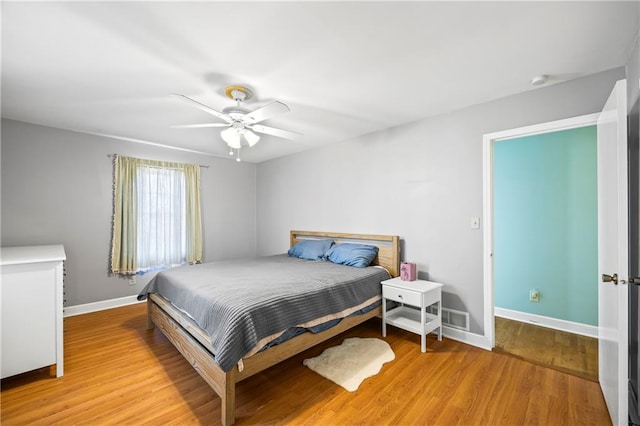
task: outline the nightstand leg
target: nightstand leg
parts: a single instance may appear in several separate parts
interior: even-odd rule
[[[426,352],[426,314],[424,305],[421,309],[421,352]]]
[[[382,337],[386,337],[386,300],[383,296],[382,301]]]
[[[438,341],[442,341],[442,313],[441,309],[442,301],[438,302],[438,320],[440,325],[438,328]]]

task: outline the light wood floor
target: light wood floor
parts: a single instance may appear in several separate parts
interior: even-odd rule
[[[303,358],[317,355],[326,347],[339,344],[345,336],[380,337],[380,320],[374,319],[340,336],[240,383],[237,390],[237,424],[348,425],[601,425],[610,424],[601,392],[597,383],[520,360],[445,339],[440,343],[430,336],[427,354],[420,353],[419,337],[389,326],[387,340],[396,354],[396,359],[385,365],[378,375],[365,381],[357,392],[350,393],[302,366]],[[57,379],[46,369],[2,380],[0,414],[3,425],[148,425],[220,424],[220,401],[208,386],[158,330],[146,331],[145,304],[139,304],[65,319],[65,376]]]
[[[598,343],[597,339],[517,321],[496,317],[495,319],[496,351],[501,351],[541,365],[546,366],[583,377],[593,381],[598,381]]]

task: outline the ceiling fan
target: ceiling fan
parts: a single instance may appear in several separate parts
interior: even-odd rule
[[[299,133],[267,126],[259,123],[280,114],[290,111],[289,107],[281,101],[274,101],[262,107],[252,111],[240,105],[253,97],[253,93],[245,86],[226,86],[225,95],[236,102],[236,105],[225,107],[221,113],[195,100],[180,94],[171,94],[176,97],[220,119],[224,123],[210,123],[170,126],[174,128],[190,128],[225,127],[221,132],[221,136],[231,150],[229,155],[233,155],[233,149],[238,150],[238,162],[239,160],[239,150],[243,145],[254,146],[260,139],[259,133],[289,139],[297,139],[303,135]]]

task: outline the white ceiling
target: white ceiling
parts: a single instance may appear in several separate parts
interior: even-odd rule
[[[181,93],[219,110],[234,103],[223,95],[225,85],[245,84],[256,93],[252,109],[277,99],[287,103],[292,111],[263,123],[305,134],[301,141],[291,141],[264,135],[256,147],[241,150],[244,161],[259,162],[323,145],[338,142],[460,108],[534,89],[529,83],[536,74],[550,74],[550,84],[625,65],[638,29],[638,4],[634,2],[471,2],[195,2],[70,2],[22,3],[2,2],[2,117],[33,123],[172,146],[226,157],[228,150],[216,129],[171,129],[171,125],[213,122],[217,119],[168,95]]]

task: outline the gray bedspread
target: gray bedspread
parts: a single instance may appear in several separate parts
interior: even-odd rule
[[[311,261],[290,257],[285,254],[248,260],[221,261],[175,268],[158,273],[140,292],[138,299],[143,300],[148,293],[157,293],[172,302],[175,306],[188,313],[209,336],[216,361],[225,372],[230,370],[264,338],[323,316],[334,314],[358,305],[381,293],[380,281],[390,278],[384,269],[374,267],[358,268],[334,264],[328,261]]]

